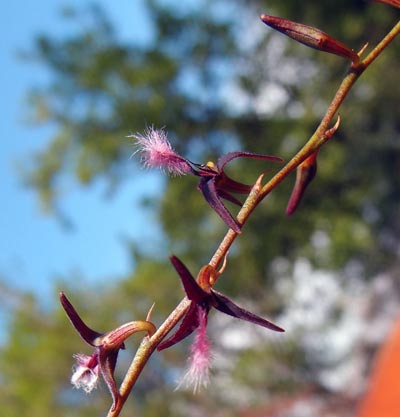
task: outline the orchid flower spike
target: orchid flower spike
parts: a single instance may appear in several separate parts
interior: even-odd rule
[[[113,408],[114,410],[119,399],[119,395],[114,376],[115,367],[119,350],[125,348],[124,341],[135,332],[144,331],[150,336],[154,335],[156,328],[150,321],[133,321],[122,325],[106,333],[100,333],[90,328],[85,324],[68,299],[62,291],[60,294],[60,301],[70,321],[83,340],[95,349],[93,355],[75,354],[76,363],[71,380],[71,383],[77,388],[81,388],[88,393],[92,391],[97,385],[99,374],[101,374],[109,389],[113,399]]]
[[[252,186],[238,182],[230,178],[224,171],[225,166],[234,159],[239,158],[246,158],[261,159],[278,162],[282,162],[281,158],[273,156],[257,154],[248,152],[231,152],[219,158],[216,164],[212,162],[208,162],[204,164],[195,163],[179,155],[175,152],[170,144],[164,131],[151,128],[146,131],[144,135],[137,134],[132,136],[137,140],[138,150],[142,155],[142,161],[145,167],[158,167],[163,168],[172,174],[177,175],[191,174],[200,177],[200,181],[198,188],[202,193],[207,202],[228,226],[237,233],[241,233],[241,226],[238,222],[232,215],[222,201],[224,199],[233,203],[241,207],[243,203],[231,194],[248,194],[252,188]]]

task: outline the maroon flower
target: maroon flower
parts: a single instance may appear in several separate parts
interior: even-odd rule
[[[149,321],[133,321],[122,325],[115,329],[105,333],[100,333],[91,329],[85,324],[63,292],[60,292],[60,301],[72,324],[84,341],[96,349],[91,356],[80,354],[74,355],[76,362],[71,382],[76,388],[83,388],[86,392],[90,392],[96,387],[99,373],[101,374],[109,389],[113,399],[113,407],[114,409],[119,399],[119,395],[114,376],[114,372],[118,354],[120,349],[125,349],[124,341],[134,333],[141,331],[146,331],[150,337],[155,331],[155,326]]]
[[[162,350],[174,345],[188,336],[201,325],[200,319],[203,315],[207,316],[212,307],[226,314],[267,328],[274,331],[283,332],[282,328],[265,319],[254,314],[240,307],[227,297],[212,288],[219,274],[211,265],[204,266],[200,271],[196,281],[190,272],[182,262],[177,257],[173,256],[170,259],[172,263],[179,275],[185,292],[187,297],[191,302],[188,310],[176,332],[170,337],[159,344],[157,349]]]
[[[224,171],[224,167],[232,160],[241,157],[259,159],[266,159],[272,161],[277,161],[281,162],[282,158],[266,155],[257,154],[239,151],[226,154],[219,158],[216,164],[209,162],[206,164],[196,164],[192,163],[195,169],[194,174],[201,177],[198,188],[202,193],[208,203],[231,229],[237,233],[241,233],[241,226],[228,210],[222,201],[224,199],[242,207],[242,202],[232,195],[232,193],[243,194],[247,194],[251,191],[252,186],[238,182],[228,177]]]
[[[195,163],[177,154],[172,148],[163,130],[156,130],[150,127],[144,135],[132,135],[136,140],[139,147],[138,151],[142,153],[142,162],[147,167],[157,167],[164,168],[171,173],[175,175],[181,175],[190,173],[201,178],[198,188],[202,193],[207,202],[228,226],[237,233],[241,233],[241,226],[228,210],[222,201],[223,198],[241,207],[243,203],[231,194],[233,193],[242,194],[247,194],[251,191],[252,186],[238,182],[228,177],[224,171],[224,167],[232,160],[238,158],[247,158],[260,159],[281,162],[281,158],[273,156],[250,153],[251,152],[231,152],[219,158],[216,164],[212,162],[201,164]]]

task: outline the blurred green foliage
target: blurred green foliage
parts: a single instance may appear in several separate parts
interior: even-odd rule
[[[48,148],[34,157],[25,174],[26,181],[38,194],[45,207],[50,210],[62,204],[63,183],[72,179],[86,187],[98,177],[106,178],[117,191],[120,183],[131,179],[126,175],[132,149],[126,135],[145,129],[146,125],[165,126],[176,150],[198,163],[217,159],[222,152],[241,149],[289,158],[312,134],[346,70],[347,61],[301,46],[264,26],[257,17],[262,13],[274,14],[320,28],[358,50],[367,41],[373,46],[395,22],[399,12],[392,8],[359,0],[328,2],[267,1],[197,0],[189,6],[146,0],[154,38],[145,44],[123,42],[100,7],[69,12],[65,17],[77,22],[76,31],[58,40],[46,34],[39,36],[31,56],[52,72],[52,83],[31,92],[30,101],[35,122],[56,124],[58,131]],[[218,284],[220,290],[253,303],[266,316],[277,315],[286,309],[277,295],[276,286],[282,276],[290,276],[295,260],[305,256],[315,267],[337,271],[346,277],[349,265],[357,265],[366,279],[390,268],[397,255],[399,243],[400,151],[399,143],[400,117],[399,42],[394,42],[372,67],[366,71],[340,110],[342,123],[334,138],[320,151],[318,173],[296,215],[286,219],[284,212],[293,178],[282,183],[255,212],[231,252],[225,278]],[[21,294],[12,309],[7,342],[0,348],[0,402],[5,416],[91,416],[104,414],[110,402],[105,387],[88,398],[70,388],[68,379],[74,351],[86,350],[59,310],[43,311],[39,300]],[[90,326],[104,331],[125,321],[142,318],[155,300],[154,322],[159,325],[182,295],[178,280],[168,261],[169,252],[144,255],[139,244],[131,243],[137,266],[125,280],[102,289],[78,290],[76,283],[65,289]],[[193,178],[170,178],[163,195],[154,200],[169,251],[181,257],[193,273],[210,258],[227,228],[201,198]],[[185,362],[186,343],[153,357],[123,415],[160,416],[181,416],[201,407],[203,416],[229,404],[217,388],[197,398],[172,392],[175,375]],[[288,338],[285,349],[272,349],[268,342],[232,355],[231,381],[236,378],[236,388],[243,384],[259,394],[293,388],[316,376],[302,345]],[[264,170],[271,176],[278,166],[254,161],[237,161],[228,168],[232,176],[250,183]],[[121,355],[121,370],[127,365],[131,350]],[[217,335],[210,317],[210,334]],[[276,261],[286,266],[277,270]]]

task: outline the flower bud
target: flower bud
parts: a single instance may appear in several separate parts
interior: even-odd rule
[[[260,19],[267,25],[273,28],[299,42],[305,45],[318,50],[338,55],[352,60],[355,65],[359,62],[359,57],[355,51],[346,45],[340,42],[331,36],[320,30],[313,27],[302,24],[278,17],[263,14]]]
[[[315,176],[317,171],[317,163],[316,159],[318,152],[318,150],[314,152],[297,167],[296,174],[296,181],[291,195],[286,209],[286,215],[289,216],[293,214],[297,208],[303,196],[306,189]]]
[[[390,5],[394,7],[400,8],[400,0],[374,0],[372,1],[383,3]]]

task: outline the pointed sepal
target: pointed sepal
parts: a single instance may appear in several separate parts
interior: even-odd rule
[[[92,346],[97,346],[96,342],[101,333],[95,331],[87,326],[80,317],[75,309],[70,302],[66,295],[62,292],[60,292],[59,297],[60,297],[60,301],[71,323],[85,342]]]
[[[171,256],[170,260],[173,265],[179,276],[184,289],[186,295],[189,300],[196,302],[200,302],[204,300],[209,294],[201,288],[187,268],[179,258],[175,256]]]
[[[206,306],[202,306],[193,302],[190,305],[188,310],[176,332],[170,337],[166,339],[157,346],[157,350],[160,351],[172,346],[178,343],[187,337],[195,331],[199,325],[199,309],[204,309],[208,315],[209,308]]]
[[[198,186],[208,204],[209,204],[225,223],[226,225],[236,233],[239,234],[241,233],[241,226],[228,210],[221,200],[220,192],[217,188],[215,179],[210,179],[202,178]]]
[[[211,290],[212,294],[212,306],[218,310],[226,314],[239,319],[250,322],[257,325],[267,328],[274,331],[280,332],[284,332],[284,329],[265,319],[239,306],[230,299],[224,295],[214,290]]]

